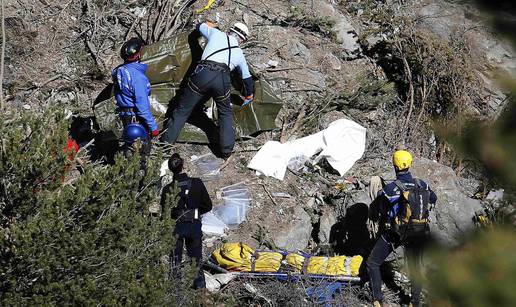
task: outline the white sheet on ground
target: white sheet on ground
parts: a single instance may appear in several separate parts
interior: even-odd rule
[[[315,134],[281,144],[275,141],[269,141],[262,147],[247,166],[261,174],[283,180],[286,170],[288,164],[291,159],[301,156],[310,157],[320,152],[316,161],[322,157],[326,158],[330,165],[342,176],[350,169],[357,160],[361,158],[365,150],[366,133],[366,129],[353,121],[345,119],[340,119],[331,123],[328,128]]]

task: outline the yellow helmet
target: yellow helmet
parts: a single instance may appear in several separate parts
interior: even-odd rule
[[[403,150],[399,150],[394,152],[393,157],[393,164],[398,171],[404,170],[410,168],[412,164],[413,158],[411,154],[407,151]]]

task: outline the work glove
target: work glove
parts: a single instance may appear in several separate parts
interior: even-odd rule
[[[159,134],[159,132],[157,128],[156,130],[152,131],[151,134],[152,137],[157,137]]]
[[[254,99],[254,95],[252,94],[248,96],[243,97],[245,98],[244,99],[242,106],[243,107],[247,105],[251,104]]]

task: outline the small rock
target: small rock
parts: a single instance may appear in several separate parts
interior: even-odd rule
[[[491,190],[486,197],[486,200],[491,201],[499,201],[503,200],[504,194],[504,189],[499,189],[497,190]]]
[[[24,104],[22,107],[24,108],[22,109],[29,110],[31,109],[31,106],[28,104]]]
[[[329,63],[330,67],[334,70],[341,70],[342,66],[342,65],[338,57],[331,53],[328,53],[325,57],[326,61]]]
[[[274,60],[270,60],[267,62],[267,66],[271,68],[277,67],[279,63],[278,61]]]
[[[292,56],[298,56],[307,61],[311,58],[311,53],[309,49],[302,43],[298,41],[297,41],[289,47]]]
[[[245,24],[248,25],[250,24],[250,21],[249,14],[245,13],[243,13],[242,19]]]

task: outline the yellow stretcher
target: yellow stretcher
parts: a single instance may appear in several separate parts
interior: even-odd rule
[[[359,270],[363,260],[362,256],[344,256],[326,257],[305,255],[301,253],[293,253],[281,251],[255,251],[245,243],[226,243],[212,253],[212,261],[222,268],[231,271],[257,273],[265,273],[286,272],[294,274],[334,276],[350,276],[355,277],[359,275]]]

